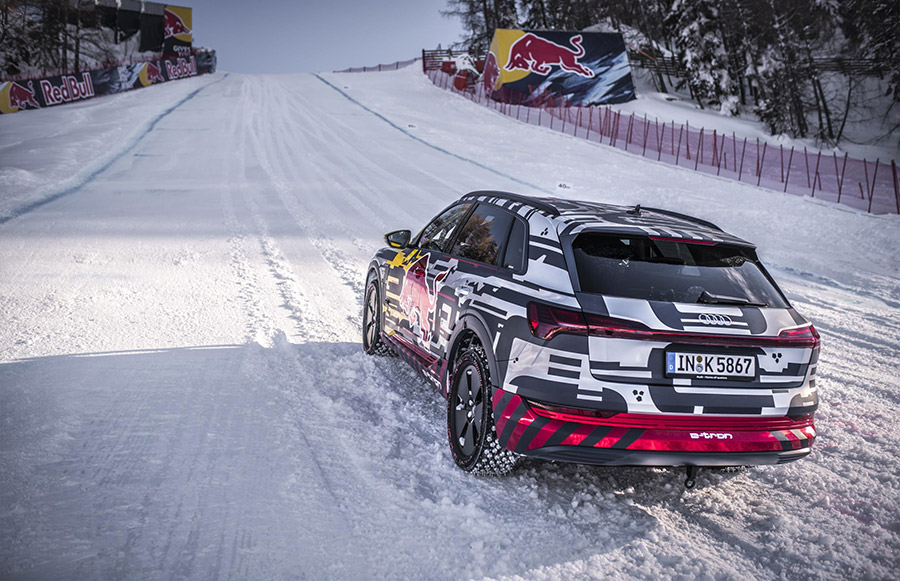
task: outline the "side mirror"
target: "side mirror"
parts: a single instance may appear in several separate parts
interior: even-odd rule
[[[410,241],[411,235],[411,230],[398,230],[385,234],[385,240],[388,245],[393,248],[402,249],[407,247]]]

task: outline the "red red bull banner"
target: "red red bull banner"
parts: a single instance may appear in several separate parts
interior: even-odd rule
[[[192,47],[192,8],[166,5],[164,11],[163,55],[189,55]]]
[[[101,95],[106,95],[216,71],[216,59],[214,51],[191,53],[185,57],[176,57],[83,72],[71,75],[62,75],[32,80],[0,82],[0,114],[14,113],[23,110],[44,108],[86,99]]]
[[[614,33],[539,31],[496,29],[485,66],[483,81],[486,90],[494,99],[526,105],[537,104],[550,98],[563,99],[569,105],[591,105],[627,102],[634,99],[634,87],[624,41],[620,34]]]

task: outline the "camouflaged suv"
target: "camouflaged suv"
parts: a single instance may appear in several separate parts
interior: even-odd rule
[[[364,299],[363,346],[367,353],[395,353],[413,365],[448,400],[447,429],[452,458],[465,471],[500,474],[513,468],[520,457],[603,465],[686,466],[695,473],[696,467],[774,464],[798,459],[809,454],[816,433],[812,419],[818,403],[815,379],[820,337],[810,323],[793,309],[757,257],[753,244],[726,233],[710,222],[669,211],[486,191],[469,193],[443,211],[414,236],[407,229],[390,233],[369,267]]]

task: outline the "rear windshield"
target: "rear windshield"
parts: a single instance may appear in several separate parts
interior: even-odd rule
[[[785,299],[765,274],[752,249],[722,244],[708,245],[686,242],[604,234],[585,233],[577,237],[573,245],[579,283],[583,292],[667,302],[751,305],[774,307],[787,307]]]

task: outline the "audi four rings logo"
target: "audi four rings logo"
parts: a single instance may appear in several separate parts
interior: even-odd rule
[[[699,315],[700,322],[706,325],[727,326],[731,326],[733,322],[729,316],[717,314],[708,314],[704,313]]]

